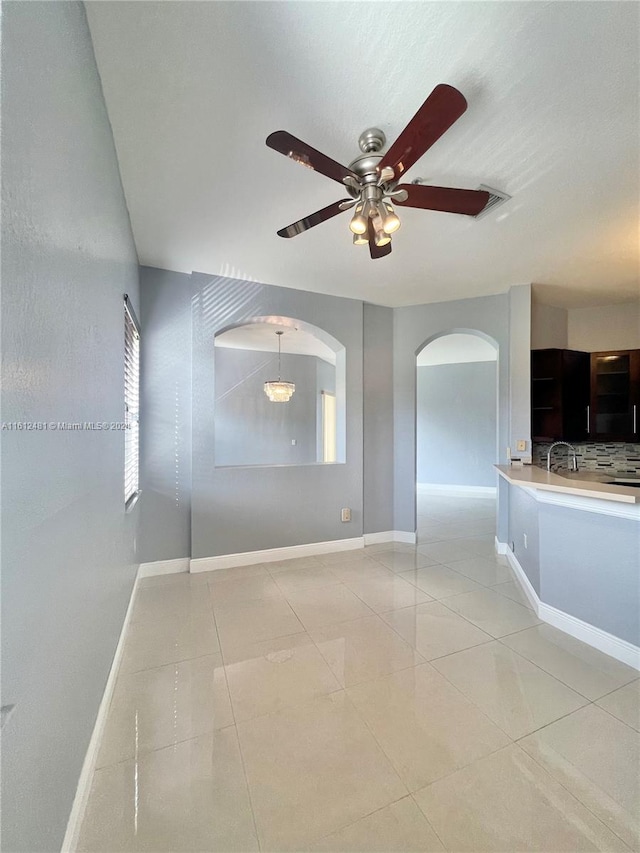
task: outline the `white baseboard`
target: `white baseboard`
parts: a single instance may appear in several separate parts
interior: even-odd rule
[[[394,537],[393,541],[398,543],[415,544],[417,543],[417,536],[416,532],[402,531],[393,531]]]
[[[622,662],[635,669],[640,671],[640,648],[607,632],[542,602],[541,601],[537,612],[540,619],[608,655]]]
[[[239,553],[192,559],[190,561],[190,572],[194,573],[276,561],[308,556],[313,556],[347,550],[359,549],[364,547],[364,537],[357,537],[348,539],[336,540],[248,552]]]
[[[404,531],[386,531],[380,532],[364,534],[364,546],[390,542],[394,542],[412,544],[416,544],[416,533]]]
[[[497,542],[497,546],[504,547],[507,558],[517,580],[539,619],[615,659],[620,661],[635,669],[640,671],[640,648],[582,620],[541,601],[516,557],[506,544]]]
[[[139,570],[138,577],[142,578],[174,573],[189,572],[190,560],[188,557],[168,560],[141,563]]]
[[[419,494],[423,494],[447,496],[472,497],[481,498],[495,498],[497,491],[496,487],[473,486],[453,485],[446,485],[423,483],[417,483],[417,489]]]
[[[130,621],[135,596],[140,574],[138,570],[109,673],[103,695],[99,707],[94,728],[89,743],[78,782],[61,849],[61,853],[74,853],[77,847],[80,832],[87,804],[110,705],[123,653],[126,635]]]
[[[508,547],[506,543],[498,543],[505,549],[502,553],[506,554],[507,559],[513,571],[520,586],[536,614],[540,619],[539,610],[541,602],[536,592],[523,569],[512,550]]]
[[[495,550],[497,554],[502,555],[506,555],[508,548],[507,544],[500,542],[496,535],[495,540]]]

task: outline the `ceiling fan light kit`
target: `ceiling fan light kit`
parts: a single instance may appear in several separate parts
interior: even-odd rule
[[[392,204],[478,217],[491,198],[486,190],[471,190],[429,186],[417,183],[399,184],[400,178],[452,125],[466,110],[467,102],[458,90],[446,84],[438,84],[387,152],[382,153],[387,139],[380,128],[368,128],[359,137],[360,155],[345,167],[285,131],[275,131],[265,140],[268,146],[298,163],[321,173],[344,186],[351,197],[332,204],[278,231],[279,236],[287,238],[293,237],[347,210],[354,208],[349,227],[354,236],[354,246],[368,243],[372,260],[383,257],[391,253],[391,235],[400,228],[401,222]]]

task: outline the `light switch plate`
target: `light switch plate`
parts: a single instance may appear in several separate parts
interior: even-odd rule
[[[525,440],[517,440],[516,447],[517,445],[517,451],[521,452],[526,451],[527,447],[527,441]]]

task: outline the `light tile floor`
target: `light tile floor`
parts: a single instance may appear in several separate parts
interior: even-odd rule
[[[355,551],[193,575],[164,576],[141,581],[80,837],[80,851],[343,851],[612,851],[640,849],[640,680],[637,672],[537,620],[503,559],[494,557],[494,504],[491,500],[423,497],[419,506],[418,546],[382,544]]]

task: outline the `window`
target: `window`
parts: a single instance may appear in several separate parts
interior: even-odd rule
[[[139,493],[139,389],[140,367],[140,333],[139,326],[129,299],[125,296],[124,304],[125,348],[124,371],[125,437],[124,472],[124,491],[125,505],[128,509],[136,500]]]

